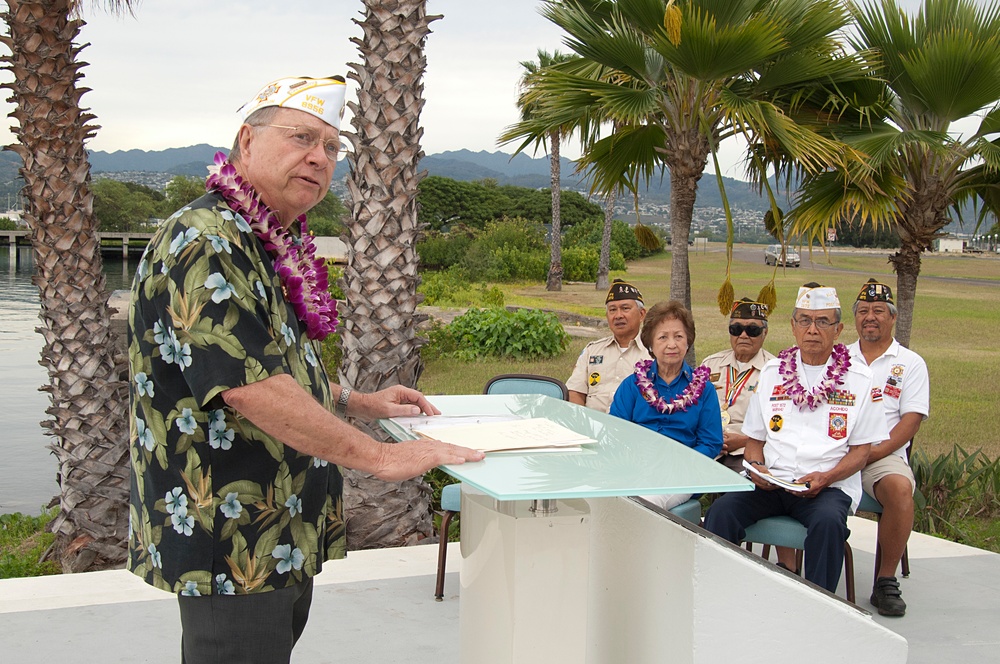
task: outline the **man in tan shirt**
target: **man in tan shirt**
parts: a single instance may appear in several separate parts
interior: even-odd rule
[[[571,402],[605,412],[609,410],[614,394],[622,380],[634,372],[636,363],[651,358],[638,336],[646,311],[641,294],[635,286],[620,279],[614,279],[606,298],[606,316],[612,335],[592,342],[583,349],[571,376],[566,382]]]
[[[748,439],[741,431],[750,398],[757,388],[761,369],[775,356],[761,348],[767,336],[767,324],[768,307],[764,304],[744,298],[733,305],[729,322],[731,349],[713,354],[705,358],[702,363],[711,370],[710,379],[716,389],[720,404],[724,435],[721,461],[736,472],[742,472],[743,450]]]

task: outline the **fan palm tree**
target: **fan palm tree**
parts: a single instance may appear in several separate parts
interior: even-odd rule
[[[545,124],[595,123],[597,118],[617,124],[614,132],[589,144],[580,162],[592,172],[595,191],[615,191],[626,183],[632,190],[668,169],[671,186],[671,225],[672,253],[670,297],[691,306],[687,245],[698,184],[709,158],[723,139],[739,133],[752,145],[778,146],[802,168],[816,170],[846,161],[843,147],[792,118],[826,97],[832,84],[859,76],[859,58],[843,54],[834,36],[846,23],[847,13],[837,0],[549,0],[541,12],[567,32],[566,43],[585,63],[557,65],[539,73],[534,89],[539,101],[538,121],[523,121],[511,131],[529,137]],[[748,160],[749,174],[766,183],[766,161]]]
[[[342,280],[347,303],[342,329],[343,359],[340,366],[340,383],[369,392],[398,384],[415,387],[424,367],[418,350],[426,341],[417,336],[417,325],[426,317],[417,315],[418,258],[415,248],[418,232],[416,194],[425,172],[417,172],[422,155],[419,119],[424,102],[422,77],[427,63],[423,49],[430,23],[440,17],[426,15],[426,0],[364,0],[364,19],[355,21],[363,29],[363,38],[352,38],[362,54],[362,64],[351,64],[350,78],[358,84],[358,103],[351,103],[353,133],[343,132],[355,148],[349,158],[352,172],[347,180],[353,217],[347,227],[348,263]],[[345,471],[345,493],[348,539],[352,549],[408,545],[432,533],[429,488],[420,478],[390,485],[361,472]],[[385,439],[383,434],[366,428],[371,435]]]
[[[915,16],[904,13],[894,0],[849,5],[858,27],[851,46],[870,55],[880,90],[865,97],[872,102],[859,108],[866,121],[844,135],[843,139],[869,155],[868,166],[882,187],[862,192],[854,183],[858,170],[824,172],[807,178],[792,213],[794,231],[823,242],[829,225],[857,222],[877,226],[888,224],[899,235],[900,247],[889,259],[897,275],[896,303],[898,310],[895,335],[902,344],[909,345],[921,255],[950,221],[949,212],[974,199],[982,212],[1000,210],[1000,80],[1000,3],[978,4],[970,0],[927,0]],[[954,123],[981,114],[978,130],[963,139],[954,130]]]
[[[48,371],[51,419],[41,424],[54,441],[50,446],[58,460],[60,490],[59,511],[50,526],[56,537],[53,552],[65,572],[116,567],[125,560],[128,529],[129,472],[127,434],[127,393],[125,356],[118,352],[111,326],[90,183],[90,169],[84,144],[99,129],[79,100],[88,89],[76,86],[86,63],[77,59],[81,49],[74,42],[84,22],[75,18],[79,3],[74,0],[7,0],[7,11],[2,16],[9,32],[0,39],[11,53],[1,58],[14,80],[1,86],[11,90],[16,109],[12,114],[19,124],[13,131],[19,143],[6,147],[23,157],[20,173],[25,183],[25,218],[29,227],[41,303],[40,328],[44,341],[40,362]],[[113,11],[127,10],[130,3],[122,0],[104,3]]]
[[[561,197],[561,170],[560,147],[566,131],[566,127],[550,126],[545,133],[548,137],[550,161],[550,184],[552,207],[551,226],[550,263],[547,279],[547,291],[561,291],[563,270],[561,260],[561,218],[560,213]],[[543,49],[537,49],[538,62],[524,60],[520,64],[525,69],[520,84],[522,92],[518,100],[522,120],[529,120],[535,112],[535,103],[529,93],[540,70],[553,65],[570,60],[577,56],[564,54],[557,50],[551,53]],[[537,142],[541,142],[541,136]]]

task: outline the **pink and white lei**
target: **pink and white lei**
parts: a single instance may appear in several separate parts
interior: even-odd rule
[[[296,236],[283,227],[273,210],[260,200],[259,196],[250,184],[244,181],[222,152],[217,152],[205,188],[210,192],[218,192],[234,212],[242,216],[273,258],[273,265],[281,281],[286,300],[291,304],[298,319],[305,323],[308,338],[321,341],[336,330],[338,324],[337,303],[328,290],[328,272],[324,259],[315,257],[316,250],[312,237],[308,234],[305,214],[298,217],[301,236]]]
[[[669,414],[676,412],[683,412],[692,406],[698,403],[710,375],[710,369],[703,365],[693,370],[693,378],[685,390],[670,402],[661,397],[655,388],[653,381],[648,376],[649,371],[653,364],[653,360],[644,360],[636,363],[634,373],[639,390],[646,402],[660,413]]]
[[[829,399],[843,383],[848,370],[851,365],[850,354],[845,344],[836,344],[832,352],[833,363],[828,367],[822,382],[811,390],[807,392],[798,380],[797,365],[797,358],[798,347],[791,347],[780,352],[778,356],[780,360],[779,374],[783,380],[782,386],[786,394],[800,409],[804,406],[810,410],[814,410]]]

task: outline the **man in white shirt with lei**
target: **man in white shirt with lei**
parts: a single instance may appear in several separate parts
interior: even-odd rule
[[[871,400],[872,374],[867,368],[851,361],[847,347],[836,343],[842,331],[841,306],[835,289],[812,283],[800,287],[790,323],[798,346],[784,350],[764,367],[744,421],[743,431],[749,438],[743,454],[756,490],[730,493],[717,499],[706,515],[705,528],[735,544],[743,540],[746,527],[768,516],[789,515],[808,528],[805,543],[805,579],[835,593],[843,567],[844,544],[849,534],[846,517],[857,508],[861,495],[860,471],[866,463],[871,444],[884,440],[888,434],[880,407]],[[765,478],[769,476],[799,485],[793,490],[779,488]]]

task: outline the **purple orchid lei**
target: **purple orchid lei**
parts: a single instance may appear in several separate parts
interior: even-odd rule
[[[244,181],[222,151],[215,154],[214,165],[209,167],[210,174],[206,182],[208,192],[218,192],[233,211],[245,218],[253,231],[273,258],[274,268],[281,281],[286,300],[291,304],[298,319],[305,323],[307,338],[321,341],[336,330],[338,324],[337,303],[328,290],[328,273],[324,259],[314,257],[316,249],[312,237],[308,234],[305,214],[298,217],[302,237],[297,237],[282,226],[273,210],[263,203],[250,184]]]
[[[829,398],[843,382],[851,363],[849,351],[844,344],[836,344],[832,352],[833,363],[828,367],[821,384],[807,392],[798,380],[796,355],[799,349],[794,346],[780,352],[778,356],[780,360],[779,373],[783,381],[782,385],[786,394],[800,409],[804,406],[813,411],[822,404],[827,402]]]
[[[710,375],[710,369],[703,365],[693,370],[693,377],[688,387],[669,403],[660,396],[648,374],[653,364],[653,360],[644,360],[636,363],[634,372],[639,390],[646,402],[660,413],[669,414],[676,412],[683,412],[692,406],[698,403]]]

